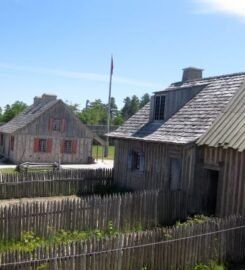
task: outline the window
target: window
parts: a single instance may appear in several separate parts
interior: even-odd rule
[[[142,152],[135,151],[131,151],[130,153],[129,151],[128,158],[128,168],[134,170],[144,171],[144,153]]]
[[[170,190],[175,191],[180,190],[181,188],[181,159],[179,158],[170,158],[170,163],[169,176]]]
[[[45,139],[41,138],[41,139],[38,138],[34,138],[34,153],[39,153],[37,152],[44,153],[51,153],[52,151],[52,139]]]
[[[72,141],[70,140],[65,140],[64,143],[64,153],[68,153],[68,154],[72,153]]]
[[[164,120],[164,116],[165,104],[165,96],[155,96],[154,109],[154,119],[157,120]]]
[[[47,140],[45,139],[40,139],[39,142],[39,152],[47,152]]]
[[[56,119],[50,118],[48,124],[48,130],[51,131],[57,131],[64,132],[66,129],[66,119]]]
[[[60,145],[60,151],[61,153],[70,154],[76,154],[77,152],[77,140],[61,140]]]
[[[14,136],[11,136],[10,141],[10,150],[13,151],[14,149],[14,145],[15,139],[14,141]]]
[[[61,129],[61,120],[57,119],[54,119],[53,122],[52,129],[55,131],[60,131]]]

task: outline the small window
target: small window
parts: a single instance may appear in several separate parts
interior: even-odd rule
[[[40,153],[51,153],[52,151],[52,144],[53,142],[51,138],[47,139],[44,139],[34,138],[34,149],[33,147],[34,153],[42,152]]]
[[[155,96],[154,111],[154,119],[157,120],[164,120],[164,116],[165,104],[165,96]]]
[[[134,170],[144,171],[144,154],[143,152],[131,151],[130,153],[129,151],[128,158],[128,168]]]
[[[47,152],[47,140],[45,139],[40,139],[39,142],[39,152]]]
[[[10,150],[13,151],[14,149],[14,143],[15,141],[14,136],[11,136],[10,141]]]
[[[52,129],[55,131],[60,131],[61,129],[61,120],[57,119],[54,119],[53,121],[53,125]]]
[[[77,140],[61,140],[60,143],[60,151],[61,153],[70,154],[76,154],[78,150],[78,147]]]
[[[72,141],[70,140],[65,140],[64,143],[64,153],[67,153],[68,154],[72,153]]]
[[[180,190],[181,188],[181,159],[179,158],[170,158],[170,163],[169,176],[170,190],[175,191]]]

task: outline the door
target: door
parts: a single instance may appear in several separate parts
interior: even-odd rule
[[[207,194],[206,201],[206,211],[208,215],[215,215],[216,211],[217,197],[217,193],[219,177],[219,172],[220,171],[216,170],[207,169],[207,187],[206,185],[207,190],[205,191],[207,191],[206,196]]]

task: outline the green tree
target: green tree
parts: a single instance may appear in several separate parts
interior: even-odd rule
[[[143,95],[140,100],[140,108],[144,107],[150,100],[150,95],[147,93]]]
[[[24,102],[18,101],[17,101],[11,105],[7,104],[4,109],[4,113],[2,115],[2,120],[3,122],[7,122],[9,121],[21,112],[27,108],[27,106]]]
[[[140,103],[139,98],[135,95],[133,95],[131,100],[130,109],[130,116],[134,115],[139,109],[140,107]]]
[[[98,99],[93,102],[89,103],[89,105],[80,112],[79,111],[78,116],[83,123],[91,125],[105,125],[107,122],[107,108],[105,104],[104,105],[100,99]]]
[[[128,97],[127,96],[124,100],[124,105],[121,111],[123,118],[126,120],[136,113],[139,110],[140,106],[140,102],[139,98],[135,95],[133,95],[132,98]]]
[[[131,99],[130,97],[126,97],[124,100],[124,105],[122,109],[121,108],[121,113],[124,119],[126,120],[130,117],[130,113],[129,110],[130,112]]]
[[[118,126],[123,124],[124,123],[124,119],[122,115],[120,113],[114,117],[112,121],[113,125],[118,125]]]

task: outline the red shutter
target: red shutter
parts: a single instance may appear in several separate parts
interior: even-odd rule
[[[39,138],[34,138],[34,153],[40,152],[39,151]]]
[[[50,132],[53,128],[53,118],[50,118],[49,121],[48,125],[48,129]]]
[[[76,154],[77,152],[77,140],[73,140],[72,143],[72,154]]]
[[[66,119],[62,119],[61,124],[61,132],[64,132],[66,129]]]
[[[52,139],[48,139],[47,142],[47,152],[50,153],[52,152]]]
[[[60,151],[63,155],[64,151],[64,140],[61,140],[60,143]]]

